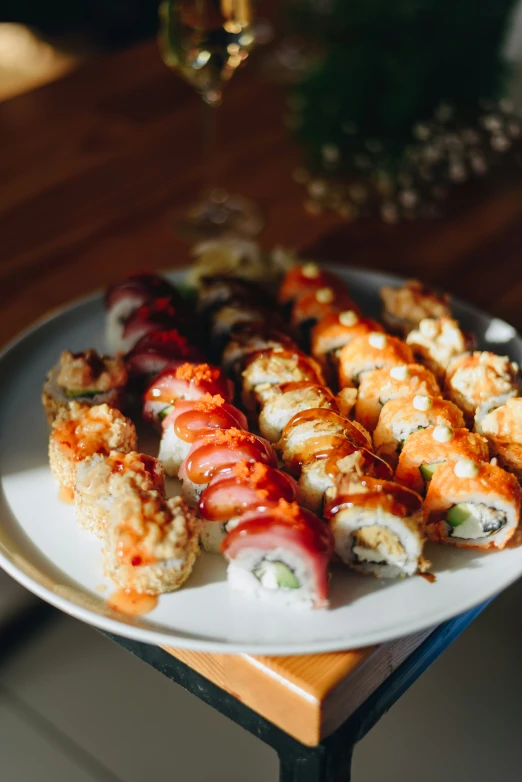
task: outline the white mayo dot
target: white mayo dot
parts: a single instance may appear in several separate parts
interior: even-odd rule
[[[460,478],[472,478],[477,476],[479,472],[479,465],[472,460],[468,459],[460,459],[455,463],[454,470],[455,475]]]
[[[391,377],[402,382],[410,377],[410,371],[406,365],[402,365],[400,366],[392,367],[389,373]]]
[[[316,300],[320,303],[330,303],[334,300],[335,296],[333,290],[330,288],[320,288],[315,295]]]
[[[161,390],[157,388],[153,388],[151,393],[154,398],[159,397],[161,394]]]
[[[320,273],[320,270],[317,264],[311,262],[303,265],[301,270],[304,277],[312,279],[318,277]]]
[[[359,319],[356,313],[352,310],[348,310],[340,313],[338,317],[339,321],[342,325],[347,327],[355,325]]]
[[[431,398],[427,396],[421,395],[416,395],[413,400],[413,407],[420,411],[426,411],[430,409],[433,403]]]
[[[387,344],[387,339],[386,335],[378,332],[371,332],[368,338],[368,341],[371,346],[377,349],[384,349]]]
[[[432,434],[433,438],[439,442],[444,443],[448,442],[452,440],[454,436],[453,430],[450,426],[446,425],[439,425],[434,428]]]

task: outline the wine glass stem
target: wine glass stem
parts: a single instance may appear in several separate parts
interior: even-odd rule
[[[203,163],[205,168],[204,173],[204,179],[208,193],[210,194],[218,190],[219,176],[218,139],[217,114],[218,106],[211,103],[203,98]]]

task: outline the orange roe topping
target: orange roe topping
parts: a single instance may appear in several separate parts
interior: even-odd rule
[[[290,521],[302,521],[301,509],[299,505],[295,502],[290,503],[283,499],[280,499],[277,504],[275,509],[279,514],[284,516]]]
[[[233,473],[240,479],[248,479],[253,488],[258,488],[260,484],[266,482],[269,471],[268,467],[265,464],[258,462],[251,464],[245,461],[237,462],[233,467]]]
[[[205,382],[214,382],[221,378],[221,372],[219,368],[213,367],[207,364],[198,364],[184,363],[176,369],[175,375],[177,379],[184,380],[197,383],[197,384]]]
[[[216,407],[220,407],[226,403],[223,397],[219,395],[204,394],[202,397],[195,402],[192,408],[193,411],[208,413],[212,412]]]
[[[243,430],[236,428],[231,428],[226,430],[217,430],[211,434],[205,436],[202,440],[206,443],[218,445],[228,445],[231,447],[235,447],[243,444],[246,442],[254,444],[258,442],[257,437]]]

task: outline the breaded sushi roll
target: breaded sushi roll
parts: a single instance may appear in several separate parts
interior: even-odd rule
[[[391,480],[393,476],[392,470],[387,463],[365,448],[360,448],[345,440],[342,445],[317,452],[307,461],[303,464],[298,484],[300,489],[301,503],[308,509],[321,516],[325,501],[333,495],[336,482],[343,473],[355,473],[361,475],[368,475],[386,480]]]
[[[178,496],[166,501],[159,492],[134,490],[117,495],[107,529],[103,554],[106,575],[120,588],[147,594],[159,594],[173,591],[181,587],[191,573],[199,551],[199,522],[194,514]]]
[[[358,393],[358,389],[354,387],[349,387],[347,386],[339,391],[335,398],[340,414],[346,418],[353,419]]]
[[[59,414],[53,423],[49,444],[49,461],[52,474],[62,488],[74,489],[77,467],[80,462],[97,453],[108,456],[112,449],[124,453],[137,450],[137,437],[134,424],[116,409],[103,404],[92,407],[85,406],[73,401],[67,410]]]
[[[306,410],[296,414],[284,428],[281,439],[276,445],[286,469],[293,475],[298,476],[304,463],[318,453],[343,444],[346,439],[357,447],[372,449],[371,436],[357,423],[344,418],[332,410],[324,408]]]
[[[144,395],[143,418],[151,423],[159,424],[171,411],[174,404],[178,399],[195,400],[207,395],[221,395],[225,401],[232,401],[234,392],[232,381],[224,376],[221,370],[208,364],[199,364],[185,363],[178,366],[166,369],[150,384]]]
[[[74,494],[76,518],[80,526],[99,537],[103,537],[106,531],[111,511],[117,495],[130,490],[155,491],[164,496],[165,492],[163,468],[158,460],[150,456],[133,451],[126,454],[116,451],[111,451],[108,456],[96,454],[80,462],[77,467]]]
[[[222,545],[222,551],[229,562],[227,577],[230,587],[246,595],[276,602],[282,605],[309,608],[326,608],[328,604],[328,567],[333,551],[333,539],[327,525],[313,514],[295,504],[280,500],[275,508],[247,513],[242,518],[238,526],[227,535]]]
[[[331,373],[335,372],[335,377],[337,376],[338,360],[338,354],[343,347],[358,337],[373,332],[380,332],[384,331],[381,325],[375,320],[363,317],[358,310],[349,309],[339,312],[329,312],[320,319],[313,327],[311,333],[311,353],[321,365],[326,372]]]
[[[355,419],[371,432],[375,429],[382,408],[388,401],[402,397],[409,396],[413,393],[426,395],[434,397],[441,396],[440,388],[433,374],[425,367],[419,364],[401,364],[395,366],[374,370],[363,375],[358,390],[355,408]]]
[[[266,509],[276,506],[280,498],[292,503],[298,499],[298,486],[292,477],[263,463],[241,461],[217,474],[202,493],[198,505],[199,515],[203,522],[201,528],[201,542],[204,549],[213,553],[218,553],[222,542],[228,532],[240,523],[243,514],[250,511]]]
[[[248,305],[261,306],[266,309],[275,309],[276,303],[272,295],[261,285],[253,281],[234,276],[220,274],[201,278],[198,285],[198,312],[204,316],[211,317],[212,313],[231,303],[237,304],[242,303]]]
[[[437,469],[429,485],[424,507],[427,534],[431,541],[469,548],[504,548],[515,532],[519,522],[520,508],[520,485],[515,477],[498,466],[485,462],[480,463],[466,458],[455,462],[448,462]]]
[[[497,459],[500,466],[514,474],[518,480],[522,482],[522,398],[509,398],[506,403],[487,414],[481,421],[481,432],[486,437],[492,453]]]
[[[364,374],[373,370],[414,363],[412,351],[407,344],[398,338],[376,331],[358,337],[341,349],[338,356],[339,362],[339,385],[341,389],[347,386],[358,386]]]
[[[439,318],[426,318],[420,321],[419,325],[407,335],[406,342],[412,349],[416,359],[427,366],[433,373],[439,382],[444,383],[445,374],[451,360],[474,348],[474,339],[472,335],[462,331],[458,322],[450,317],[441,317]]]
[[[324,510],[335,540],[335,552],[345,564],[357,572],[382,578],[394,578],[412,576],[419,572],[425,571],[429,564],[423,557],[425,535],[423,526],[422,503],[421,497],[414,492],[393,482],[365,476],[345,475],[339,485],[339,492]]]
[[[420,321],[426,318],[432,318],[451,317],[451,312],[449,304],[449,297],[445,294],[439,294],[429,288],[418,280],[412,279],[406,281],[404,285],[398,287],[384,286],[380,292],[383,305],[383,320],[386,326],[392,331],[405,336],[419,325]]]
[[[293,303],[303,296],[322,288],[330,287],[334,289],[342,289],[346,291],[345,282],[335,275],[323,269],[317,264],[313,262],[306,262],[306,263],[292,267],[287,273],[279,289],[278,297],[279,303],[286,307],[289,313]]]
[[[234,428],[221,430],[205,435],[193,443],[188,455],[179,470],[179,478],[183,481],[182,490],[185,501],[192,507],[196,507],[202,493],[213,477],[223,470],[231,467],[238,462],[245,461],[250,463],[259,462],[272,467],[278,467],[277,457],[271,445],[264,439],[248,432]]]
[[[316,361],[300,351],[276,348],[252,354],[247,361],[245,368],[242,374],[242,401],[245,407],[250,410],[255,410],[258,404],[263,404],[266,397],[270,396],[271,386],[294,382],[308,381],[324,386],[324,379],[320,368]]]
[[[520,390],[520,382],[519,367],[506,356],[500,356],[488,351],[477,351],[451,360],[446,375],[445,388],[446,394],[463,412],[468,426],[473,426],[475,414],[486,403],[488,412],[503,403],[511,396],[517,396]]]
[[[470,459],[479,462],[489,460],[488,444],[485,438],[466,429],[460,428],[455,429],[446,424],[429,427],[413,433],[407,438],[401,451],[395,474],[395,480],[422,495],[426,494],[426,489],[436,470],[441,464],[457,461],[461,459]]]
[[[270,443],[275,443],[280,440],[283,430],[292,417],[299,412],[314,408],[324,408],[338,412],[338,406],[332,393],[327,387],[307,380],[295,382],[286,383],[270,386],[270,393],[263,394],[263,403],[259,418],[259,431]]]
[[[357,307],[344,288],[337,285],[336,287],[330,286],[319,288],[303,295],[296,300],[293,305],[290,319],[292,324],[308,337],[312,327],[328,313],[350,311],[359,312]]]
[[[101,356],[94,350],[90,349],[84,352],[74,354],[69,351],[62,352],[59,362],[49,373],[43,388],[42,401],[48,421],[51,425],[59,413],[67,409],[72,400],[87,406],[104,404],[121,409],[125,402],[125,392],[128,376],[124,361],[106,356]]]
[[[291,335],[285,331],[281,331],[270,325],[265,325],[260,327],[248,323],[238,325],[231,333],[230,338],[223,352],[221,359],[221,365],[227,374],[237,378],[243,370],[248,357],[255,353],[275,349],[298,351],[298,345]]]
[[[192,344],[174,328],[167,331],[158,331],[144,336],[125,357],[125,363],[129,373],[129,378],[135,389],[147,385],[166,368],[189,362],[201,363],[205,360],[200,350]]]
[[[415,432],[432,426],[447,425],[453,429],[464,428],[464,421],[461,410],[450,401],[441,398],[418,394],[413,394],[409,396],[388,401],[383,407],[373,434],[373,440],[376,453],[395,467],[404,444],[409,436]]]
[[[234,428],[248,430],[248,424],[244,414],[234,406],[228,403],[219,395],[212,396],[205,395],[197,400],[176,400],[171,411],[162,421],[162,434],[158,458],[165,470],[166,474],[172,477],[177,477],[181,464],[187,456],[194,442],[201,437],[214,431]]]

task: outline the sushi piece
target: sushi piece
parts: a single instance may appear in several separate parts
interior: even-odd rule
[[[232,400],[234,391],[232,382],[224,377],[220,369],[206,364],[199,364],[185,363],[176,367],[168,368],[161,373],[149,386],[144,395],[143,416],[147,422],[159,424],[170,412],[177,399],[196,400],[208,394],[212,396],[219,395],[227,402]]]
[[[407,438],[401,451],[395,475],[397,481],[420,494],[424,495],[434,473],[440,465],[449,462],[454,462],[460,459],[470,459],[480,462],[489,460],[488,444],[485,438],[466,429],[459,428],[455,429],[445,423],[414,432]]]
[[[165,492],[163,468],[157,459],[147,455],[133,451],[126,454],[116,451],[111,451],[108,456],[97,453],[79,463],[77,469],[74,490],[74,497],[76,518],[80,526],[99,537],[103,537],[106,531],[112,509],[116,496],[129,490],[156,491],[164,496]]]
[[[419,325],[420,321],[426,318],[452,317],[447,294],[440,294],[430,289],[418,280],[412,279],[406,281],[404,285],[397,287],[384,286],[380,291],[383,304],[383,320],[386,326],[392,331],[405,336]]]
[[[456,358],[451,361],[446,374],[445,389],[447,395],[463,412],[468,425],[473,426],[475,415],[480,407],[482,416],[496,407],[505,403],[510,396],[517,396],[520,391],[520,382],[519,367],[506,356],[500,356],[488,351],[477,351]],[[487,408],[482,408],[485,403]]]
[[[277,247],[269,253],[264,252],[256,241],[246,239],[233,236],[226,236],[221,238],[205,240],[192,248],[191,252],[195,259],[188,272],[188,282],[196,287],[202,278],[214,275],[231,275],[248,280],[258,280],[264,284],[277,281],[293,263],[293,254],[283,248]]]
[[[307,380],[295,382],[286,383],[270,386],[270,392],[263,395],[263,404],[259,418],[259,431],[270,443],[279,442],[284,428],[293,416],[299,412],[314,408],[324,408],[338,412],[338,407],[334,397],[330,390],[326,387]]]
[[[191,573],[199,551],[199,522],[194,514],[178,496],[166,501],[159,492],[134,490],[116,496],[106,534],[103,553],[105,574],[120,588],[146,594],[159,594],[173,591],[181,587]]]
[[[303,464],[315,454],[343,444],[347,440],[357,447],[362,448],[372,449],[371,436],[357,423],[344,418],[332,410],[324,408],[306,410],[296,414],[284,428],[281,439],[275,447],[280,451],[282,460],[287,470],[294,476],[299,476]]]
[[[213,553],[219,553],[221,544],[227,533],[240,523],[243,514],[250,511],[267,509],[276,506],[280,498],[292,503],[297,500],[298,492],[297,484],[290,476],[263,463],[241,461],[217,474],[202,493],[198,505],[199,515],[203,522],[201,529],[201,542],[204,549]]]
[[[347,386],[339,391],[335,398],[340,414],[346,418],[353,419],[358,393],[358,389],[354,387],[349,387]]]
[[[190,335],[192,340],[197,339],[197,329],[193,318],[187,315],[186,311],[173,305],[170,299],[165,298],[156,300],[141,307],[129,316],[122,326],[120,339],[118,344],[113,346],[114,352],[128,353],[145,337],[156,332],[170,331],[175,328],[184,335]]]
[[[425,535],[423,521],[421,496],[393,482],[371,477],[350,474],[342,476],[338,489],[338,493],[325,510],[335,542],[335,552],[345,564],[357,572],[382,578],[395,578],[412,576],[419,572],[423,572],[431,565],[423,557]]]
[[[380,332],[371,332],[355,339],[339,351],[339,385],[341,389],[347,386],[358,386],[364,374],[373,370],[414,363],[413,356],[411,349],[406,343],[396,337],[390,336]]]
[[[214,431],[234,428],[248,430],[248,424],[244,414],[231,404],[227,403],[220,395],[212,396],[207,394],[197,400],[176,400],[171,411],[162,421],[162,435],[158,457],[165,470],[166,474],[172,477],[177,477],[181,464],[187,456],[194,442],[203,436]]]
[[[230,302],[214,312],[211,319],[210,332],[214,347],[218,352],[222,352],[229,340],[234,330],[239,326],[248,324],[255,328],[262,330],[269,325],[283,331],[285,330],[285,323],[279,314],[272,309],[265,308],[258,304],[238,302]]]
[[[212,313],[231,303],[236,304],[240,303],[248,305],[261,306],[265,309],[275,309],[276,305],[274,298],[263,286],[253,281],[229,275],[220,274],[212,276],[206,276],[200,279],[198,290],[198,312],[204,316],[211,317]]]
[[[348,473],[355,473],[361,475],[368,475],[386,480],[391,480],[393,476],[392,470],[387,463],[365,448],[360,448],[345,440],[342,445],[316,453],[302,465],[302,470],[299,479],[299,486],[302,503],[306,508],[319,515],[322,513],[324,502],[332,497],[335,492],[335,484],[341,474]]]
[[[519,522],[520,506],[520,486],[515,476],[496,465],[485,462],[479,463],[469,459],[462,459],[455,462],[448,462],[437,469],[429,485],[424,505],[426,528],[429,539],[435,542],[470,548],[504,548],[515,532]]]
[[[229,562],[227,577],[230,587],[246,595],[276,602],[280,604],[308,608],[326,608],[328,604],[328,567],[333,551],[333,539],[328,527],[315,515],[295,504],[280,500],[276,507],[244,514],[239,525],[227,535],[222,545],[222,551]]]
[[[122,360],[100,355],[95,351],[90,349],[86,351],[74,354],[68,351],[62,352],[59,362],[49,373],[43,388],[42,401],[48,421],[51,425],[61,411],[66,410],[72,400],[87,406],[104,404],[121,409],[124,405],[128,373]]]
[[[62,488],[74,489],[77,467],[80,462],[97,453],[107,456],[114,450],[126,453],[137,450],[137,437],[134,424],[116,409],[104,404],[91,407],[72,402],[67,410],[60,413],[55,420],[52,427],[49,444],[49,461],[52,474]]]
[[[407,335],[406,342],[412,349],[416,360],[426,365],[436,377],[439,382],[443,383],[446,371],[451,360],[474,348],[474,339],[472,335],[462,331],[458,322],[450,317],[441,317],[439,318],[426,318],[420,321],[419,325]]]
[[[185,460],[182,464],[179,471],[179,478],[183,481],[182,490],[185,501],[192,507],[196,507],[202,493],[212,478],[224,469],[229,468],[240,461],[253,462],[260,462],[272,467],[278,467],[277,457],[272,447],[267,441],[260,437],[236,428],[224,430],[218,430],[203,436],[194,442]]]
[[[301,296],[294,302],[291,313],[291,323],[298,328],[305,336],[309,336],[310,330],[316,323],[329,313],[350,311],[359,313],[357,306],[351,299],[343,286],[336,285],[318,288]]]
[[[433,397],[441,396],[440,388],[433,374],[425,367],[419,364],[400,364],[395,366],[374,370],[365,374],[362,378],[359,386],[355,408],[355,417],[368,431],[373,431],[377,424],[380,413],[384,404],[393,399],[411,395],[412,393],[426,395]]]
[[[271,392],[271,386],[292,382],[310,381],[316,384],[325,385],[321,370],[315,360],[296,350],[280,350],[275,348],[250,355],[242,375],[242,401],[245,407],[250,410],[255,410],[257,405],[264,402]]]
[[[514,474],[518,480],[522,482],[522,398],[509,398],[505,404],[488,413],[481,421],[481,431],[488,441],[492,453],[497,459],[500,466]]]
[[[313,327],[311,333],[311,352],[315,359],[320,363],[328,377],[337,378],[338,370],[338,356],[341,349],[356,338],[372,332],[384,332],[382,326],[373,319],[362,317],[357,309],[349,309],[339,312],[327,312]]]
[[[380,414],[377,425],[373,434],[373,439],[376,453],[395,467],[404,444],[408,437],[413,433],[432,426],[446,425],[454,429],[465,427],[461,410],[450,401],[441,398],[418,394],[413,394],[409,396],[391,400],[384,405]]]
[[[135,389],[147,385],[166,368],[188,362],[204,363],[204,356],[199,349],[191,344],[175,328],[167,331],[160,331],[145,335],[132,349],[125,357],[125,363],[128,370],[130,380]]]
[[[281,331],[269,325],[259,327],[245,322],[235,327],[231,333],[230,338],[223,352],[221,359],[221,366],[228,375],[239,377],[244,368],[245,363],[252,354],[273,349],[277,349],[293,351],[298,351],[299,349],[293,337],[285,331]]]
[[[297,265],[291,268],[287,273],[280,287],[278,297],[279,302],[287,308],[289,313],[293,303],[304,295],[311,293],[321,288],[330,287],[334,289],[342,289],[346,292],[346,287],[343,281],[335,275],[321,268],[315,262],[308,262],[301,265]]]

